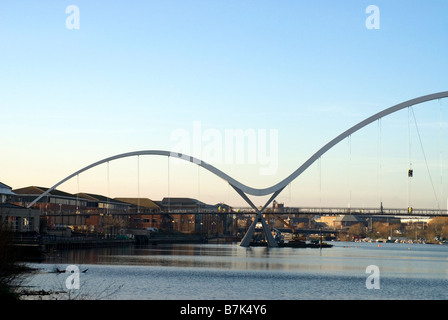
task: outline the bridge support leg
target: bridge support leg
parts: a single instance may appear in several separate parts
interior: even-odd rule
[[[249,247],[255,231],[256,224],[259,222],[263,223],[262,224],[264,233],[266,237],[267,243],[269,247],[277,247],[278,245],[274,238],[273,237],[268,225],[267,224],[261,213],[258,213],[256,217],[246,233],[240,244],[240,246],[245,247]]]
[[[250,242],[253,236],[255,229],[255,227],[258,222],[258,214],[257,217],[253,222],[246,233],[242,240],[240,244],[240,246],[244,247],[248,247],[250,246]]]

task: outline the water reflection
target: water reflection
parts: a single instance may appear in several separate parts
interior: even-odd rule
[[[30,285],[46,289],[52,288],[61,289],[65,276],[51,272],[56,265],[62,270],[67,264],[77,264],[81,269],[88,268],[89,271],[81,276],[82,287],[84,291],[96,292],[97,288],[116,289],[115,299],[224,299],[241,298],[241,292],[245,293],[244,297],[250,299],[447,299],[448,274],[447,270],[448,246],[413,245],[409,246],[365,244],[341,243],[336,242],[333,247],[320,250],[308,248],[243,248],[236,245],[163,245],[139,247],[134,246],[115,248],[63,251],[47,258],[45,263],[35,266],[44,270],[31,279]],[[365,285],[366,279],[366,269],[367,265],[377,265],[381,271],[381,290],[367,290]]]
[[[275,270],[309,272],[319,271],[352,273],[354,271],[363,272],[368,265],[376,265],[380,267],[382,272],[411,274],[416,273],[439,276],[447,273],[448,246],[385,244],[364,244],[340,243],[336,242],[333,248],[318,249],[306,248],[274,248],[258,247],[244,248],[234,244],[220,245],[210,245],[184,244],[135,246],[81,250],[63,251],[46,259],[45,263],[90,264],[115,265],[131,265],[173,267],[209,268],[247,270]]]

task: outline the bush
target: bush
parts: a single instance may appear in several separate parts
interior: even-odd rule
[[[16,291],[18,284],[19,276],[25,272],[27,269],[18,263],[17,251],[14,248],[14,232],[4,224],[0,222],[0,300],[6,299],[7,300],[15,300],[19,299],[19,295]]]

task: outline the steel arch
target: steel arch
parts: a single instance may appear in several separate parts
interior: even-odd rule
[[[281,181],[271,187],[258,189],[250,187],[240,182],[213,166],[199,159],[183,154],[162,150],[146,150],[124,153],[110,157],[104,159],[91,164],[77,171],[63,179],[47,190],[27,206],[29,208],[57,187],[68,180],[85,171],[104,163],[119,159],[133,156],[148,155],[156,155],[161,156],[174,157],[195,163],[228,182],[247,202],[248,200],[245,194],[259,196],[263,196],[273,194],[271,198],[261,211],[290,183],[295,179],[324,154],[338,143],[367,125],[383,117],[408,107],[429,101],[448,97],[448,91],[445,91],[423,96],[403,102],[383,110],[365,119],[342,133],[330,141],[317,151],[313,155],[291,174]]]

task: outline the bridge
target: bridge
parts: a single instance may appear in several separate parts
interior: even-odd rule
[[[325,207],[321,208],[313,207],[290,207],[279,210],[272,211],[268,209],[262,212],[266,215],[289,215],[293,214],[314,215],[350,215],[373,216],[403,216],[426,217],[434,217],[438,216],[443,217],[448,217],[448,210],[436,209],[412,208],[363,208],[333,207]],[[145,212],[144,215],[222,215],[245,215],[258,213],[255,210],[249,207],[245,207],[226,212],[221,212],[204,209],[194,210],[196,209],[181,210],[159,211]],[[79,216],[86,215],[88,216],[103,215],[103,213],[64,213],[64,216]],[[125,216],[142,215],[142,213],[114,213],[113,216]],[[56,213],[54,214],[46,214],[46,216],[59,216],[61,215]]]
[[[194,163],[226,181],[249,205],[253,212],[256,216],[252,224],[241,242],[240,246],[249,246],[255,231],[255,226],[260,222],[263,229],[269,246],[277,246],[263,215],[271,202],[294,180],[299,176],[324,154],[340,142],[371,123],[384,117],[403,109],[426,102],[448,97],[448,91],[444,91],[415,98],[398,104],[383,110],[371,116],[355,125],[337,136],[322,147],[292,173],[284,179],[271,187],[263,188],[256,188],[250,187],[242,183],[231,177],[217,168],[199,159],[183,154],[162,150],[145,150],[125,153],[106,158],[91,164],[77,171],[63,179],[38,197],[28,205],[28,209],[32,206],[40,199],[45,196],[61,184],[77,176],[83,172],[102,164],[119,159],[129,157],[147,155],[173,157]],[[398,209],[370,209],[340,208],[336,209],[296,208],[296,213],[323,214],[366,214],[379,214],[402,215],[447,215],[446,210],[434,209],[423,210],[419,209],[406,208],[405,211]],[[260,209],[248,198],[247,194],[257,196],[262,196],[271,195],[267,202]],[[408,174],[412,175],[411,170]]]

